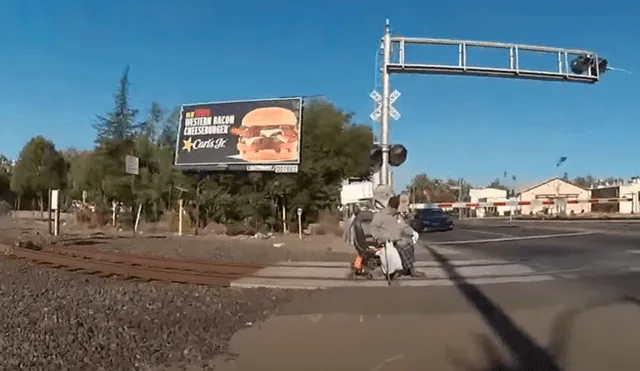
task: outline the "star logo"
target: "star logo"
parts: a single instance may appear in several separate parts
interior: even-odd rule
[[[187,140],[183,140],[183,147],[182,149],[190,153],[193,146],[192,138],[190,136]]]

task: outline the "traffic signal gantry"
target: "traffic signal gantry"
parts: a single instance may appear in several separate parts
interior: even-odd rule
[[[393,73],[400,74],[430,74],[493,77],[547,81],[571,82],[592,84],[598,82],[602,74],[609,69],[607,60],[592,51],[573,49],[506,43],[464,40],[400,37],[402,36],[391,36],[389,22],[387,18],[380,48],[383,58],[381,71],[382,75],[382,94],[375,91],[369,95],[378,104],[371,116],[372,120],[380,122],[380,143],[371,151],[371,159],[374,164],[380,164],[380,184],[389,186],[390,166],[398,166],[406,160],[408,150],[400,144],[390,144],[389,119],[399,120],[400,114],[391,106],[401,94],[396,90],[390,91],[389,75]],[[407,60],[406,48],[408,44],[417,45],[447,45],[458,46],[458,61],[450,64],[425,64]],[[508,67],[488,67],[474,66],[468,62],[467,53],[470,48],[482,48],[508,50]],[[553,55],[557,58],[557,70],[544,70],[523,68],[520,62],[520,56],[525,52],[532,52]],[[394,51],[392,60],[392,46]]]

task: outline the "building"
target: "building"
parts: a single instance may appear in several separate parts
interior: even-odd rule
[[[596,186],[591,189],[591,197],[600,199],[609,198],[628,198],[631,200],[612,203],[598,204],[592,204],[592,212],[607,212],[629,214],[640,213],[640,204],[639,200],[640,188],[640,179],[635,178],[626,182],[611,184],[601,184]]]
[[[531,215],[539,213],[545,213],[554,215],[559,213],[574,214],[586,213],[591,211],[591,205],[588,201],[591,197],[591,190],[574,184],[570,182],[556,177],[535,185],[521,188],[516,188],[517,201],[522,202],[531,202],[531,205],[523,205],[519,206],[519,212],[523,215]],[[547,200],[557,200],[556,205],[544,205],[539,201]],[[567,204],[563,202],[565,200],[581,200],[586,202],[574,204]]]
[[[502,189],[492,188],[479,188],[477,189],[470,189],[469,192],[470,202],[473,203],[496,202],[507,202],[507,191]],[[499,206],[495,207],[475,207],[471,208],[471,214],[475,213],[475,217],[481,218],[488,216],[502,216],[507,215],[510,210],[510,206]]]

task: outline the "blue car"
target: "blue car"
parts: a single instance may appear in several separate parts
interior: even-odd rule
[[[429,208],[427,209],[421,209],[417,210],[411,224],[414,229],[418,232],[445,231],[449,231],[454,229],[454,223],[451,217],[441,209],[437,208]]]

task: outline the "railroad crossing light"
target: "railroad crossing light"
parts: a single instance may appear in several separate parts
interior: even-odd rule
[[[408,152],[406,148],[402,145],[398,144],[394,144],[389,146],[389,165],[395,167],[402,165],[406,160]],[[378,145],[374,145],[370,152],[369,157],[371,164],[374,169],[378,169],[382,163],[382,148]]]
[[[381,166],[382,162],[382,150],[380,146],[378,145],[374,145],[369,154],[370,163],[373,168],[375,173]]]
[[[597,68],[598,72],[601,74],[607,72],[608,62],[605,58],[597,58],[597,67],[596,64],[596,58],[593,56],[588,54],[576,57],[571,63],[571,71],[575,74],[581,75],[593,69]]]
[[[398,144],[390,145],[389,154],[389,164],[394,167],[399,166],[405,162],[407,157],[408,152],[406,148],[402,145]]]

